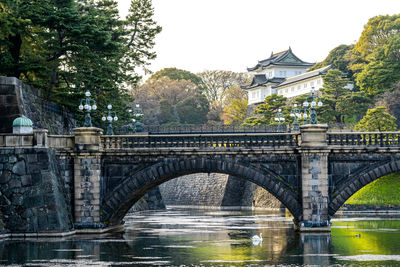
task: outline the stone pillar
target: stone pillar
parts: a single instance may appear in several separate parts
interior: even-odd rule
[[[75,137],[74,180],[74,220],[76,229],[89,228],[103,228],[107,226],[100,222],[100,181],[101,159],[101,136],[104,130],[93,127],[83,127],[73,129]]]
[[[33,132],[33,143],[34,147],[41,148],[47,148],[48,146],[48,130],[44,129],[35,129]]]
[[[301,155],[302,177],[302,200],[303,212],[302,217],[299,223],[299,231],[330,231],[330,221],[328,213],[328,158],[329,152],[326,139],[327,125],[319,125],[304,125],[300,127],[301,137],[301,146],[300,151]]]

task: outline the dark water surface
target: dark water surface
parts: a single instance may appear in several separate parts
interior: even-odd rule
[[[0,264],[19,266],[157,266],[268,266],[275,265],[288,266],[308,265],[361,266],[400,266],[400,215],[381,216],[362,214],[337,217],[333,221],[332,234],[298,234],[293,229],[292,219],[281,213],[267,212],[203,210],[173,209],[165,211],[148,212],[126,216],[126,233],[101,236],[75,236],[63,239],[0,240]],[[250,236],[262,233],[263,242],[253,242]]]

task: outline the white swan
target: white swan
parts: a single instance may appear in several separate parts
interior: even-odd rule
[[[254,241],[262,241],[263,240],[262,235],[262,233],[260,233],[260,236],[256,235],[254,235],[251,239]]]

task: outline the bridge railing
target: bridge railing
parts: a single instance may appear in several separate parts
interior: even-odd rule
[[[299,142],[299,133],[270,133],[266,134],[256,133],[251,134],[184,134],[172,134],[142,135],[144,136],[135,135],[102,136],[102,145],[103,149],[122,149],[145,148],[157,148],[180,147],[213,148],[222,147],[241,147],[245,148],[252,147],[289,147],[298,146]]]
[[[327,132],[327,141],[328,145],[335,146],[365,146],[374,147],[372,146],[379,147],[395,147],[400,146],[400,132],[336,132],[338,133],[332,132]]]
[[[74,136],[70,135],[49,135],[48,138],[48,145],[50,148],[59,149],[73,149],[74,147]]]

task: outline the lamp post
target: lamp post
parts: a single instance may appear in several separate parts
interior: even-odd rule
[[[295,103],[293,108],[292,109],[290,116],[294,117],[293,128],[294,131],[298,131],[299,129],[299,124],[297,118],[300,118],[301,116],[301,110],[297,107],[297,103]]]
[[[312,93],[311,96],[307,97],[305,101],[303,103],[303,107],[305,107],[306,111],[308,108],[310,115],[310,121],[309,119],[310,124],[318,124],[317,116],[316,111],[316,106],[320,107],[324,105],[323,104],[320,99],[317,104],[317,101],[316,103],[315,89],[316,88],[312,87],[311,92]],[[311,103],[308,102],[309,98],[311,101]],[[304,115],[307,115],[307,113],[304,113]]]
[[[102,122],[103,121],[108,121],[108,125],[106,131],[106,135],[114,135],[112,124],[113,121],[117,121],[118,119],[117,115],[116,115],[115,111],[112,111],[112,105],[110,104],[108,104],[107,107],[108,110],[103,112]]]
[[[283,113],[280,111],[282,111],[281,108],[279,108],[277,113],[276,114],[274,119],[279,122],[278,127],[278,132],[282,132],[283,131],[281,122],[282,122],[286,119],[283,117]]]
[[[95,110],[97,109],[97,106],[94,100],[90,98],[91,94],[89,91],[86,91],[85,94],[85,98],[80,100],[82,101],[81,102],[78,108],[80,109],[78,110],[85,110],[85,118],[84,127],[92,127],[91,118],[90,113],[92,109]]]
[[[134,114],[135,119],[131,120],[135,123],[136,132],[142,132],[143,130],[143,128],[141,124],[140,120],[143,116],[144,115],[139,103],[138,102],[135,106],[134,112],[133,116]]]

